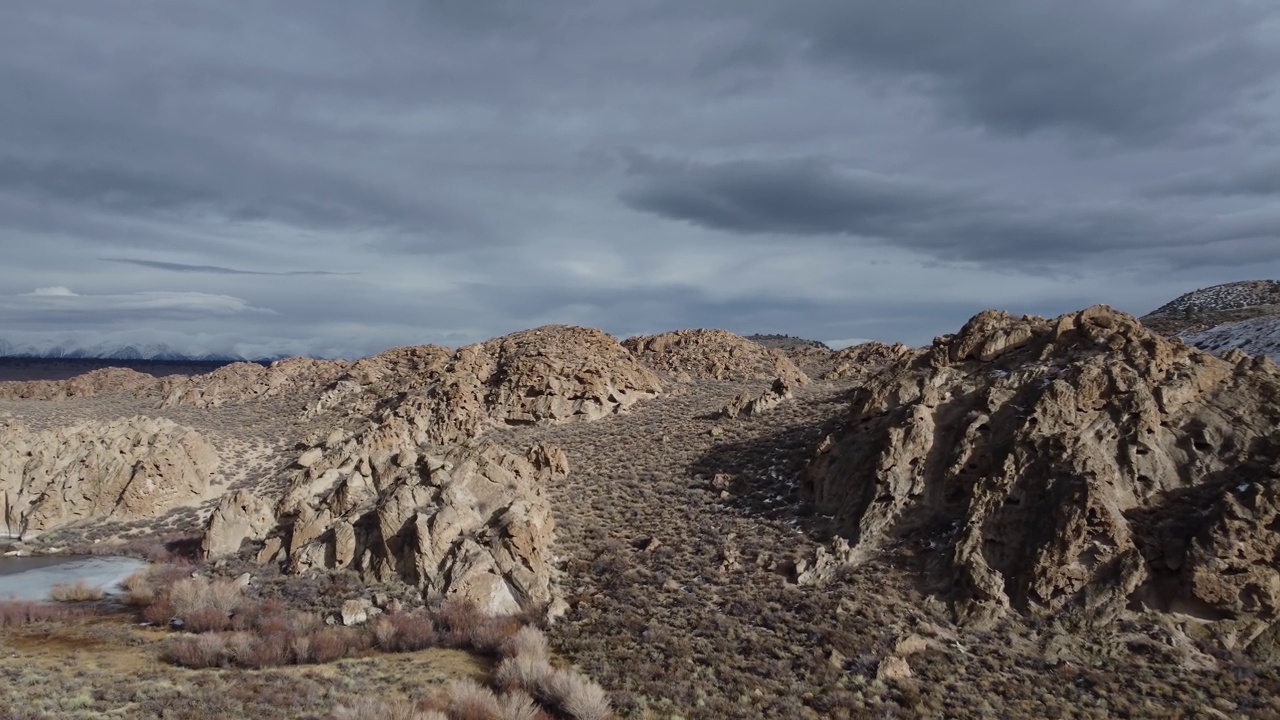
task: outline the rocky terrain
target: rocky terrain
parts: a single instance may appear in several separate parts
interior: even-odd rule
[[[1171,335],[1178,334],[1197,333],[1221,325],[1264,316],[1280,315],[1280,281],[1260,280],[1235,282],[1199,289],[1182,295],[1141,318],[1144,324],[1160,332]]]
[[[217,452],[201,434],[167,420],[134,417],[108,421],[94,421],[34,432],[13,421],[0,427],[0,499],[3,503],[6,534],[31,538],[46,530],[71,524],[151,518],[179,505],[195,503],[204,498],[219,464]]]
[[[1098,306],[1051,321],[991,311],[975,317],[958,334],[940,340],[920,356],[868,381],[857,393],[847,426],[826,438],[799,482],[820,513],[834,514],[838,531],[852,542],[852,559],[862,561],[897,540],[916,543],[930,550],[929,581],[955,603],[960,616],[985,622],[1011,609],[1046,618],[1078,615],[1087,622],[1110,622],[1134,606],[1176,612],[1210,624],[1226,645],[1244,647],[1270,628],[1280,608],[1280,570],[1274,565],[1280,538],[1273,521],[1280,513],[1274,482],[1280,478],[1280,372],[1271,361],[1251,359],[1238,352],[1219,359],[1158,335],[1128,316]]]
[[[826,344],[819,341],[806,339],[795,336],[775,334],[751,334],[743,338],[769,348],[784,350],[831,350]]]
[[[1216,357],[1106,307],[1094,307],[1051,320],[987,311],[926,349],[871,343],[835,352],[816,346],[773,348],[718,330],[687,330],[620,341],[598,330],[552,325],[453,350],[434,346],[399,348],[352,363],[294,360],[162,381],[114,370],[63,382],[0,384],[0,416],[9,416],[0,468],[7,515],[34,532],[25,552],[96,540],[100,549],[163,534],[197,549],[198,574],[269,603],[313,611],[367,640],[311,674],[270,675],[229,650],[218,656],[239,669],[166,671],[141,694],[169,698],[174,685],[218,710],[172,717],[319,717],[313,697],[288,712],[231,687],[319,687],[358,668],[375,699],[362,714],[391,716],[381,700],[433,701],[448,673],[414,684],[394,679],[427,641],[475,652],[464,672],[515,704],[526,690],[547,717],[723,718],[998,717],[1275,717],[1280,711],[1279,655],[1280,373],[1272,362],[1235,351]],[[241,647],[244,659],[268,651],[248,645],[254,633],[282,633],[296,662],[341,635],[300,621],[256,620],[256,609],[224,637],[179,631],[172,647]],[[59,685],[87,697],[79,707],[25,717],[86,717],[116,709],[103,687],[160,662],[120,651],[121,657],[80,678],[49,666]],[[550,647],[513,650],[512,623],[533,623],[545,630]],[[454,686],[452,701],[430,706],[447,717],[507,717],[464,713],[461,699],[484,693]],[[14,675],[3,698],[17,707],[39,694]],[[0,624],[0,640],[25,654],[28,640]],[[575,676],[570,667],[600,683],[612,710]],[[219,626],[239,621],[222,612],[193,618]],[[62,642],[90,626],[43,630]],[[171,641],[131,634],[120,648]],[[539,671],[528,658],[549,653],[555,668]],[[460,610],[494,617],[503,634]]]

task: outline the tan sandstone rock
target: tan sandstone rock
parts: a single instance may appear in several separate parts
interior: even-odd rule
[[[199,433],[164,419],[135,417],[108,421],[96,421],[35,432],[13,423],[0,429],[0,490],[5,510],[4,522],[10,533],[31,536],[69,523],[102,519],[127,520],[156,516],[174,506],[198,500],[206,491],[219,463],[215,450]]]
[[[819,512],[833,514],[840,529],[853,543],[854,562],[870,556],[887,543],[907,539],[928,556],[936,583],[952,589],[964,617],[991,618],[1011,609],[1042,616],[1071,613],[1098,623],[1108,621],[1133,603],[1241,625],[1240,633],[1257,634],[1280,609],[1280,571],[1273,560],[1280,545],[1276,483],[1280,478],[1280,372],[1271,364],[1240,357],[1229,363],[1155,334],[1128,316],[1100,305],[1052,320],[987,311],[921,354],[909,354],[858,389],[844,430],[822,442],[799,481]]]
[[[755,394],[748,391],[741,393],[723,407],[718,413],[719,417],[730,419],[759,415],[776,407],[786,400],[792,399],[792,389],[789,383],[781,378],[776,378],[770,387],[761,393]]]
[[[725,330],[703,329],[675,331],[652,336],[633,337],[624,341],[623,345],[650,367],[674,375],[684,374],[696,379],[737,380],[779,378],[793,386],[806,385],[810,380],[781,349],[767,348]]]

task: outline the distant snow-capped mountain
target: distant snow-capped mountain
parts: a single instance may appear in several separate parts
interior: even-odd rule
[[[263,357],[247,358],[240,355],[225,353],[190,354],[181,352],[164,343],[142,344],[119,342],[102,342],[88,346],[49,341],[30,343],[15,343],[0,338],[0,357],[19,357],[49,359],[101,359],[105,360],[233,362],[246,361],[269,361],[281,358],[275,357]]]

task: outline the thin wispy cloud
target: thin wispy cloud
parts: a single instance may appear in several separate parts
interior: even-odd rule
[[[360,274],[355,272],[342,272],[315,270],[274,271],[248,270],[232,268],[214,265],[180,263],[129,258],[101,258],[105,261],[162,270],[187,273],[204,273],[234,275],[278,276],[347,276]]]

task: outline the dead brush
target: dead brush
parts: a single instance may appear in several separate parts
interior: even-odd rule
[[[85,612],[79,608],[27,601],[0,601],[0,627],[17,627],[35,623],[63,621],[82,616]]]
[[[56,584],[51,588],[50,597],[53,601],[64,602],[80,602],[101,601],[105,596],[105,592],[102,587],[89,585],[85,580],[80,579],[70,584]]]

